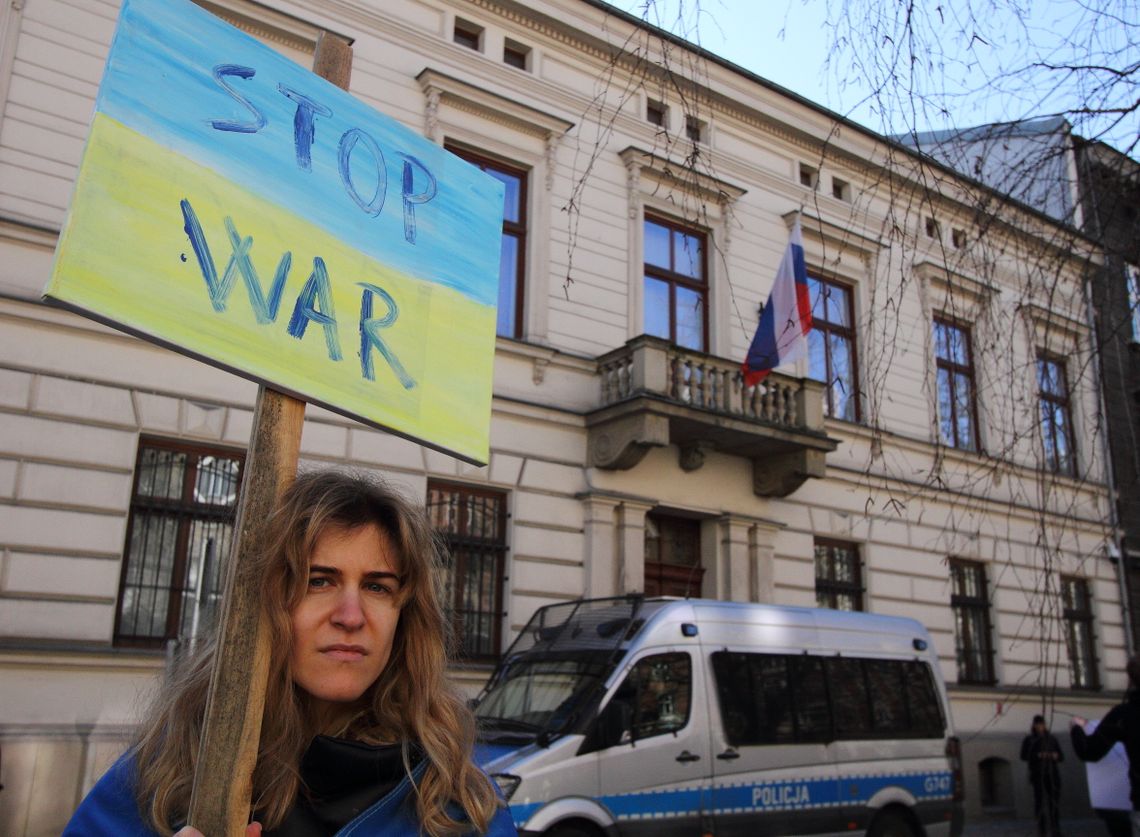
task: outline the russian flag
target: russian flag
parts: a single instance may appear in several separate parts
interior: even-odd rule
[[[812,324],[811,308],[800,221],[798,215],[791,231],[789,242],[778,269],[770,295],[761,315],[758,327],[742,367],[745,386],[753,386],[761,382],[773,368],[805,356],[807,352],[807,336]]]

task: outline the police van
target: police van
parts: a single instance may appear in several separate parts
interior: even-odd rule
[[[865,833],[879,837],[957,836],[962,831],[962,783],[958,743],[953,734],[945,690],[927,630],[914,620],[863,613],[688,599],[624,597],[571,602],[539,608],[512,645],[476,701],[480,740],[477,757],[501,787],[521,834],[554,837],[616,837],[706,835],[720,837]]]

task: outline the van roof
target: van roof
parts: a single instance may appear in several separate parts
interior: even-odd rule
[[[702,645],[755,646],[795,652],[884,654],[929,656],[933,654],[931,639],[924,625],[911,618],[793,606],[664,597],[627,596],[604,599],[584,599],[539,608],[507,652],[506,659],[521,653],[556,653],[566,650],[615,651],[632,643],[643,644],[673,643],[684,640],[679,624],[695,623]]]

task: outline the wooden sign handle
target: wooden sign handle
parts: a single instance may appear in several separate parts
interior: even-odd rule
[[[269,657],[268,635],[259,600],[260,579],[251,571],[251,560],[264,541],[264,525],[285,489],[295,480],[306,403],[263,386],[259,390],[235,528],[236,535],[228,562],[218,629],[218,640],[187,821],[208,837],[243,837],[250,816],[252,776],[256,762],[266,689]],[[317,42],[313,71],[347,90],[352,56],[351,45],[342,38],[323,32]]]

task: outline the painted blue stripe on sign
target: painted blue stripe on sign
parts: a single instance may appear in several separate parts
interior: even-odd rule
[[[186,0],[125,0],[96,104],[98,111],[313,223],[372,258],[418,278],[447,285],[488,306],[497,304],[503,185],[413,131]]]

